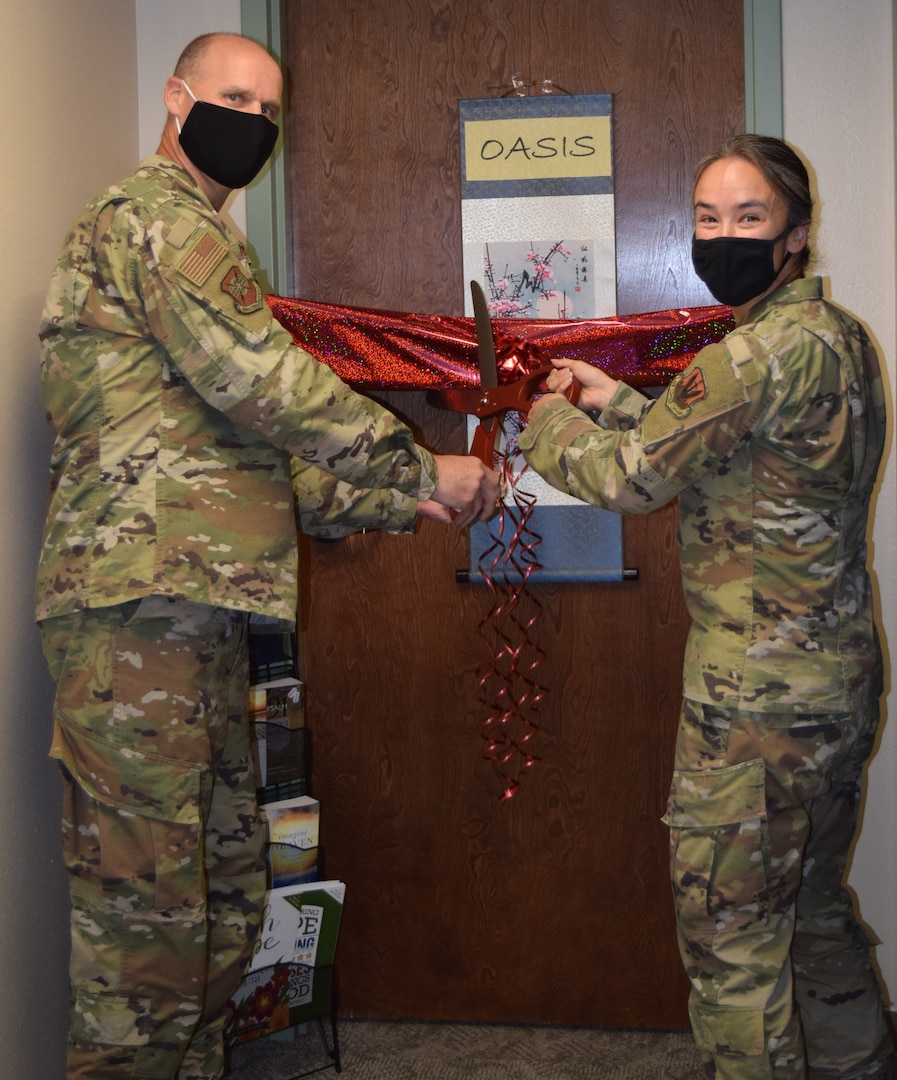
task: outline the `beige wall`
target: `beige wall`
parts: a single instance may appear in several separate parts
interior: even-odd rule
[[[0,672],[8,706],[0,728],[0,759],[7,764],[0,792],[0,1042],[3,1074],[18,1080],[55,1080],[63,1075],[67,933],[65,887],[58,852],[58,783],[47,757],[51,689],[31,621],[31,593],[42,514],[48,444],[39,396],[35,331],[47,279],[65,231],[80,206],[101,187],[126,173],[143,153],[153,149],[162,120],[158,88],[179,46],[199,31],[239,27],[239,0],[79,0],[78,4],[33,0],[27,5],[0,5],[0,64],[7,86],[17,88],[1,115],[5,212],[0,219],[0,347],[5,375],[0,411],[3,468],[0,472],[0,569],[6,618],[0,626]],[[818,176],[825,225],[817,240],[821,271],[831,279],[833,295],[869,323],[887,358],[892,398],[895,382],[895,313],[894,136],[892,0],[783,0],[786,136],[813,161]],[[897,705],[890,691],[890,720],[871,776],[864,828],[851,878],[867,919],[885,939],[879,958],[891,991],[897,994],[897,848],[893,836],[896,797]],[[894,453],[876,510],[875,545],[886,632],[891,650],[897,647]]]
[[[215,31],[240,32],[240,0],[136,0],[137,22],[137,37],[139,42],[138,67],[139,152],[141,159],[156,150],[166,115],[162,98],[162,89],[184,45],[200,34]],[[245,193],[237,192],[228,202],[226,212],[234,226],[245,235],[246,223]]]
[[[895,149],[893,0],[783,0],[784,136],[813,163],[818,187],[821,227],[816,235],[817,269],[827,280],[828,295],[859,316],[874,334],[887,366],[892,426],[897,382],[895,307]],[[880,595],[886,649],[891,659],[885,724],[879,750],[870,770],[863,825],[850,877],[864,918],[883,941],[877,956],[892,998],[897,995],[897,755],[897,690],[894,686],[897,646],[897,494],[893,428],[888,461],[877,502],[873,535],[874,567]]]
[[[11,1080],[56,1080],[63,1076],[67,999],[66,972],[68,940],[66,888],[58,850],[59,789],[57,772],[47,759],[52,693],[32,621],[32,590],[42,519],[49,443],[39,393],[36,329],[48,278],[65,233],[79,209],[94,194],[130,171],[139,157],[138,70],[155,79],[154,62],[165,66],[193,34],[212,29],[239,29],[239,0],[78,0],[77,4],[32,0],[27,4],[0,4],[0,65],[7,88],[15,88],[0,115],[4,210],[0,220],[0,347],[5,375],[0,402],[0,506],[0,574],[6,618],[0,626],[0,685],[5,686],[6,712],[0,724],[0,760],[6,764],[0,789],[0,1032],[0,1072]],[[164,116],[160,111],[153,120],[157,139]],[[161,85],[145,98],[160,97]]]
[[[46,284],[62,238],[78,208],[98,189],[119,176],[136,154],[135,19],[133,5],[112,0],[81,0],[76,4],[34,0],[0,5],[0,69],[13,93],[0,114],[3,154],[3,213],[0,219],[0,347],[5,377],[0,403],[0,506],[0,570],[5,618],[0,626],[0,680],[7,704],[0,728],[0,759],[5,765],[0,793],[0,1030],[4,1075],[22,1080],[53,1080],[62,1076],[66,1004],[67,911],[64,877],[58,852],[59,778],[47,759],[51,693],[32,620],[32,592],[44,499],[48,442],[39,392],[36,329]]]

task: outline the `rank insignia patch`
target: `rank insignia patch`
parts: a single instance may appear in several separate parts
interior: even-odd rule
[[[202,287],[213,271],[227,253],[227,247],[210,234],[204,234],[183,257],[177,264],[177,271],[198,287]]]
[[[221,289],[232,297],[237,310],[244,314],[250,314],[261,309],[263,305],[263,300],[261,291],[255,282],[246,276],[239,267],[233,265],[221,282]]]
[[[696,367],[687,372],[677,375],[669,385],[665,402],[666,406],[673,415],[680,419],[684,419],[691,413],[693,406],[707,396],[707,389],[702,370]]]

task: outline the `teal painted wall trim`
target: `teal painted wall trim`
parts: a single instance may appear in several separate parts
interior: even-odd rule
[[[783,96],[781,0],[743,0],[745,80],[745,130],[748,132],[783,138]]]
[[[270,164],[246,190],[247,235],[264,292],[291,296],[292,282],[289,234],[287,172],[283,130],[282,126],[275,154]],[[263,44],[278,60],[282,60],[281,9],[279,0],[241,0],[241,26],[243,34]]]
[[[781,0],[743,0],[745,80],[745,131],[783,138],[783,96]],[[246,191],[248,237],[265,291],[292,296],[293,282],[290,256],[286,156],[281,135],[278,151],[271,164]],[[243,33],[265,45],[279,60],[282,56],[281,19],[281,0],[241,0],[241,23]]]

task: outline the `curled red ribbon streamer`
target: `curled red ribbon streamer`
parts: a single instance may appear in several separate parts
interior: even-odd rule
[[[491,593],[491,607],[478,626],[490,658],[477,671],[478,693],[487,715],[480,728],[485,744],[482,755],[494,765],[502,784],[501,801],[507,801],[519,792],[522,775],[538,761],[531,747],[538,730],[535,718],[540,712],[547,689],[536,680],[536,670],[545,655],[530,633],[541,614],[541,604],[527,589],[528,578],[540,567],[536,550],[542,539],[528,526],[536,499],[518,486],[526,466],[516,475],[513,467],[520,453],[503,454],[500,465],[503,489],[514,501],[501,503],[495,532],[490,528],[491,545],[478,559],[479,570]]]

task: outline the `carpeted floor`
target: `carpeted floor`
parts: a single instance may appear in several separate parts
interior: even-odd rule
[[[338,1025],[342,1071],[349,1080],[701,1080],[700,1064],[690,1032],[611,1031],[541,1026],[344,1020]],[[263,1038],[233,1049],[228,1080],[292,1080],[320,1067],[322,1079],[336,1074],[314,1023],[290,1042],[282,1037]]]

